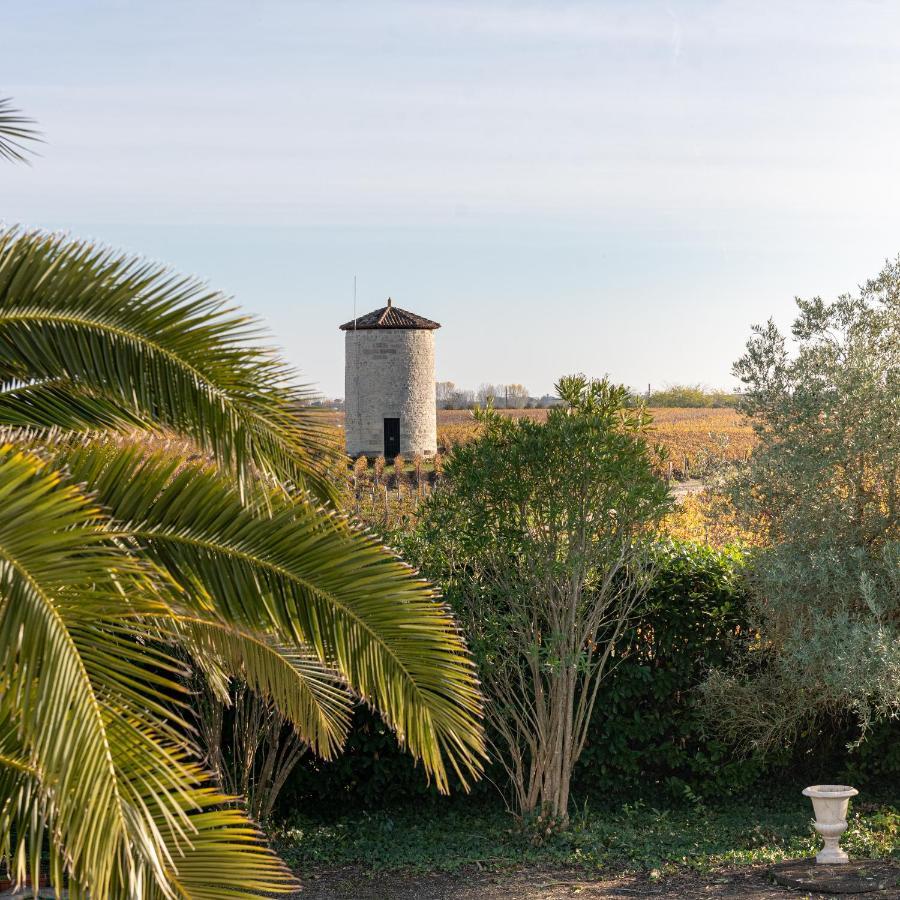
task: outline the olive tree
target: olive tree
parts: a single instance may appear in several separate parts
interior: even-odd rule
[[[711,713],[726,730],[758,748],[787,741],[818,721],[854,715],[864,732],[871,719],[900,714],[900,257],[854,294],[833,301],[799,300],[791,341],[771,323],[757,328],[734,372],[746,385],[745,406],[760,440],[748,466],[732,483],[733,500],[744,521],[764,536],[767,549],[756,554],[750,565],[759,635],[740,670],[715,673],[705,687]]]
[[[453,451],[442,485],[426,506],[417,536],[417,554],[431,574],[439,576],[478,659],[495,751],[508,775],[514,809],[527,818],[538,814],[542,828],[566,822],[572,771],[586,743],[589,723],[618,638],[647,589],[652,574],[649,551],[652,528],[669,506],[668,489],[654,471],[653,452],[646,443],[651,420],[644,410],[626,408],[626,389],[575,375],[561,380],[557,388],[565,406],[549,410],[546,423],[505,417],[490,409],[476,413],[482,426],[478,439]]]

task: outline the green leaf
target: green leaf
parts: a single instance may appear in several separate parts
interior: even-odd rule
[[[465,784],[480,771],[483,749],[478,682],[467,650],[449,611],[428,583],[373,539],[303,499],[290,499],[277,492],[259,492],[246,502],[220,473],[196,463],[180,463],[161,453],[94,444],[61,457],[77,481],[84,482],[147,555],[176,582],[196,609],[239,627],[279,635],[282,643],[291,638],[299,648],[311,647],[322,662],[335,668],[362,697],[376,705],[412,753],[421,759],[442,790],[447,788],[446,763],[450,764]]]
[[[0,158],[15,162],[27,162],[26,154],[34,151],[24,142],[35,142],[41,140],[38,132],[33,128],[34,120],[22,115],[21,111],[12,106],[12,98],[0,98]]]
[[[87,890],[93,896],[120,896],[141,882],[148,897],[177,896],[169,887],[174,879],[192,883],[203,852],[217,854],[230,846],[232,865],[243,867],[259,890],[284,888],[291,882],[284,868],[231,812],[212,809],[224,800],[208,790],[205,773],[190,761],[194,753],[177,713],[176,663],[159,650],[141,643],[138,620],[166,613],[147,567],[115,540],[107,521],[84,495],[31,455],[2,447],[0,459],[0,839],[20,878],[39,864],[44,837],[51,834],[50,863],[54,884],[62,885],[65,870],[72,894]],[[209,885],[222,876],[211,867],[206,873]]]
[[[202,657],[207,665],[212,658],[233,677],[239,677],[255,692],[271,700],[279,710],[293,725],[298,735],[314,752],[329,760],[339,752],[348,731],[353,702],[341,679],[334,671],[323,665],[310,650],[279,645],[273,638],[263,633],[246,631],[233,625],[192,616],[176,615],[171,624],[183,639],[187,638],[190,651],[195,658]]]
[[[225,297],[198,282],[144,261],[59,237],[11,230],[0,234],[0,425],[58,428],[87,432],[100,428],[168,430],[188,439],[247,484],[256,470],[296,488],[310,488],[323,498],[334,496],[329,474],[338,449],[315,415],[303,409],[312,394],[294,383],[292,372],[258,341],[259,324],[228,307]]]

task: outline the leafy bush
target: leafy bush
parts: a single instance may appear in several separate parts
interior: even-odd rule
[[[288,780],[279,799],[279,807],[282,817],[299,810],[339,813],[361,808],[372,809],[429,797],[436,798],[438,793],[411,757],[399,747],[395,735],[374,710],[361,704],[355,711],[348,739],[341,755],[329,762],[309,754],[303,758]],[[489,788],[483,782],[475,785],[473,790],[485,794]],[[451,780],[451,793],[460,793],[459,784]]]
[[[568,820],[571,777],[586,740],[592,711],[614,657],[612,652],[652,582],[652,534],[670,505],[669,490],[656,471],[648,437],[651,419],[644,411],[625,408],[625,388],[572,375],[556,385],[565,407],[550,410],[543,424],[526,417],[512,419],[489,410],[475,414],[483,429],[474,441],[456,450],[447,466],[445,483],[427,502],[418,529],[431,556],[424,560],[425,573],[442,579],[448,599],[472,647],[478,666],[495,757],[505,770],[510,804],[518,814],[558,825]]]
[[[741,521],[764,539],[769,549],[754,555],[748,575],[753,587],[753,618],[761,637],[740,666],[712,674],[705,687],[712,719],[729,739],[755,749],[790,745],[824,724],[853,717],[860,737],[876,722],[900,719],[900,257],[852,296],[847,294],[828,304],[819,298],[799,300],[791,341],[771,322],[758,328],[734,370],[746,386],[745,403],[759,440],[747,466],[732,483],[731,495]]]
[[[576,774],[577,784],[588,789],[634,793],[660,789],[686,795],[746,787],[760,771],[758,760],[734,761],[729,747],[705,734],[696,691],[710,668],[725,666],[747,630],[747,600],[743,580],[744,556],[734,548],[717,551],[699,544],[672,543],[659,546],[656,574],[637,621],[620,640],[616,653],[621,661],[605,684],[593,716],[589,740]]]
[[[887,720],[874,725],[861,743],[852,745],[852,752],[847,755],[846,750],[849,740],[855,735],[844,733],[841,738],[838,751],[839,761],[831,770],[840,772],[842,781],[862,788],[869,787],[880,791],[884,785],[895,785],[900,782],[900,723],[896,720]],[[847,731],[855,730],[855,722]]]
[[[694,691],[710,667],[727,664],[735,637],[746,629],[746,599],[742,584],[743,556],[736,550],[716,551],[700,545],[669,543],[657,547],[657,571],[640,616],[623,636],[616,649],[617,665],[601,688],[584,753],[576,772],[575,798],[619,790],[632,793],[664,790],[683,797],[747,785],[759,771],[758,761],[731,761],[730,748],[705,736]],[[411,759],[400,751],[391,732],[372,711],[359,708],[345,752],[332,763],[305,757],[287,785],[281,810],[327,806],[336,811],[353,807],[373,808],[434,795]],[[428,552],[418,535],[401,535],[405,557],[421,564]],[[494,790],[487,781],[476,787],[480,795],[490,795]]]

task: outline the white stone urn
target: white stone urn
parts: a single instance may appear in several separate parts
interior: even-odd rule
[[[839,843],[841,835],[846,831],[848,824],[846,820],[849,799],[857,795],[858,791],[853,787],[845,785],[830,785],[824,784],[806,787],[802,793],[812,800],[815,815],[814,828],[823,838],[825,847],[816,855],[816,863],[821,864],[846,864],[850,861],[847,853],[840,849]]]

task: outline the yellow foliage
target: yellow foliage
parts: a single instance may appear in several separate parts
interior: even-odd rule
[[[747,418],[737,410],[721,408],[656,408],[648,410],[653,417],[652,439],[666,449],[668,459],[664,466],[667,473],[671,463],[671,474],[678,479],[707,472],[712,463],[720,460],[733,461],[747,459],[755,443],[756,438]],[[447,451],[474,438],[479,427],[467,410],[441,410],[438,414],[438,445],[442,450]],[[501,410],[500,412],[515,418],[528,417],[540,421],[546,418],[547,410]]]
[[[738,544],[751,545],[758,543],[758,533],[746,530],[738,523],[734,509],[729,500],[723,496],[703,492],[686,496],[664,520],[660,530],[666,535],[674,539],[704,543],[717,548]]]

